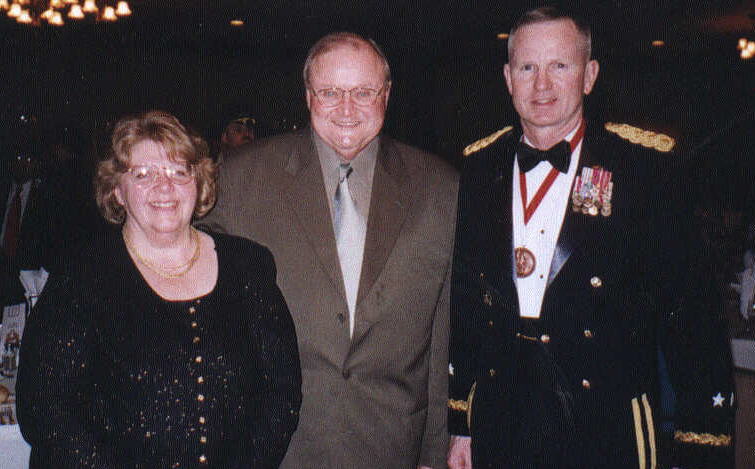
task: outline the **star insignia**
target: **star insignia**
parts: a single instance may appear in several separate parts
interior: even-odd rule
[[[720,391],[718,394],[712,397],[713,403],[713,407],[723,407],[723,406],[725,399],[721,394]]]

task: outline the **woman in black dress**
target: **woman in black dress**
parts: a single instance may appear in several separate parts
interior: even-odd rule
[[[301,399],[301,376],[293,321],[275,282],[275,265],[270,251],[250,241],[221,234],[199,232],[191,226],[192,219],[208,212],[215,200],[214,168],[204,141],[185,128],[175,117],[158,110],[119,120],[114,129],[110,154],[99,164],[95,184],[98,205],[106,219],[120,228],[96,238],[68,262],[64,274],[51,278],[26,327],[17,386],[19,419],[24,437],[32,446],[30,468],[278,468],[296,426]]]

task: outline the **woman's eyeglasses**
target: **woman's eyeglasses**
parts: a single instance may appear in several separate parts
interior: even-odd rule
[[[127,171],[133,180],[137,185],[144,186],[148,186],[153,184],[157,181],[158,175],[162,172],[166,178],[175,184],[182,185],[190,183],[194,178],[194,172],[193,167],[189,166],[185,167],[171,167],[155,165],[136,165],[131,167]]]

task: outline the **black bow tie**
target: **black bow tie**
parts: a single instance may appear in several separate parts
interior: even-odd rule
[[[525,173],[529,171],[542,161],[547,161],[555,168],[564,174],[568,171],[570,161],[571,151],[570,144],[564,140],[547,150],[543,151],[532,147],[521,141],[518,143],[517,154],[518,162],[520,170]]]

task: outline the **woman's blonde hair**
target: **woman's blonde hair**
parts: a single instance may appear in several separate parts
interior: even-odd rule
[[[199,218],[208,213],[216,202],[216,166],[210,158],[208,145],[198,134],[184,125],[174,116],[164,111],[153,110],[147,112],[122,118],[115,124],[112,134],[110,146],[106,157],[98,163],[94,184],[96,201],[103,218],[114,224],[122,224],[125,220],[125,209],[118,201],[115,194],[120,178],[130,168],[131,151],[138,143],[149,140],[161,145],[172,161],[184,162],[193,168],[197,189],[197,198],[194,209],[194,217]]]

